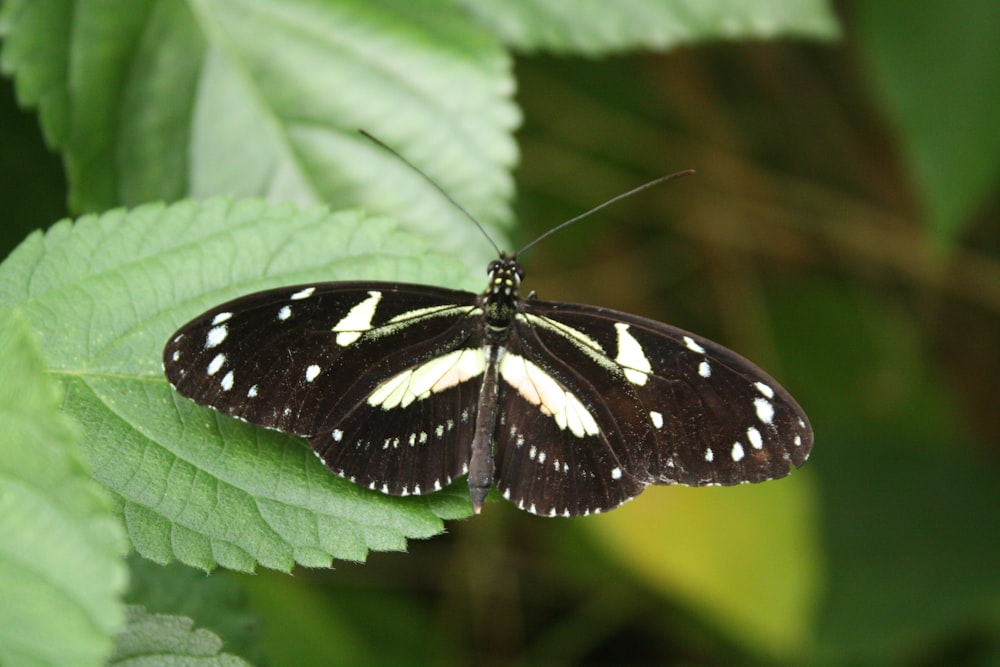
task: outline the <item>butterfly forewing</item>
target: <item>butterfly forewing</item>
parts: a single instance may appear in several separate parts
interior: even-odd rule
[[[573,357],[572,348],[578,348],[575,365],[586,378],[600,378],[606,402],[613,406],[618,430],[629,435],[614,440],[617,455],[629,464],[626,469],[638,479],[657,484],[722,485],[763,481],[780,477],[805,461],[812,447],[812,432],[806,417],[792,397],[766,373],[735,353],[701,337],[655,321],[603,308],[532,300],[524,302],[527,316],[544,317],[556,324],[533,327],[544,348],[566,360]],[[604,355],[592,354],[595,344]]]

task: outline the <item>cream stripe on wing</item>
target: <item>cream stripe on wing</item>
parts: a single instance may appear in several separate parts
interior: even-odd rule
[[[499,369],[501,377],[525,399],[530,403],[537,406],[544,414],[552,416],[560,428],[564,430],[568,429],[576,436],[597,435],[599,430],[594,418],[580,400],[534,363],[518,355],[507,352],[501,361]]]

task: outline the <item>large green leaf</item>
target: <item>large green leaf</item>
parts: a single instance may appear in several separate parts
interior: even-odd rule
[[[99,665],[110,651],[112,636],[124,620],[119,598],[125,587],[126,572],[123,557],[126,548],[122,528],[103,489],[93,481],[78,449],[78,432],[71,420],[59,412],[60,395],[59,386],[44,374],[45,364],[24,318],[15,310],[3,308],[0,312],[0,523],[0,664],[24,666],[41,665]]]
[[[39,107],[46,136],[64,155],[71,186],[71,208],[79,212],[100,211],[117,205],[225,194],[307,204],[334,202],[338,208],[360,204],[377,213],[392,214],[403,226],[420,231],[438,247],[479,262],[489,250],[477,231],[417,174],[357,133],[363,127],[402,152],[487,225],[508,224],[515,146],[511,134],[520,117],[510,98],[514,90],[510,59],[494,36],[472,22],[448,0],[425,0],[418,9],[408,0],[339,0],[335,2],[244,0],[127,0],[8,0],[3,7],[3,71],[15,74],[21,104]]]
[[[39,336],[47,368],[65,387],[65,407],[84,427],[83,446],[97,478],[117,494],[132,544],[146,557],[161,563],[175,559],[205,569],[220,565],[249,571],[258,563],[287,571],[295,563],[327,567],[332,557],[362,560],[369,549],[403,549],[406,537],[426,537],[442,531],[442,518],[468,514],[468,501],[446,493],[426,498],[396,499],[363,490],[330,474],[299,440],[246,425],[196,405],[174,393],[160,373],[162,345],[178,326],[211,305],[244,293],[281,284],[351,278],[394,279],[453,285],[464,272],[458,262],[426,255],[425,246],[384,219],[367,218],[353,211],[332,215],[322,208],[299,212],[293,206],[271,207],[258,200],[238,203],[218,199],[206,203],[186,202],[168,207],[152,205],[57,224],[45,234],[32,234],[0,267],[0,304],[20,307]]]
[[[942,243],[951,244],[958,240],[995,188],[1000,178],[1000,125],[997,121],[997,110],[1000,106],[1000,50],[997,46],[1000,5],[992,0],[978,0],[955,3],[856,2],[860,38],[869,58],[873,87],[896,125],[906,161],[917,187],[914,192],[923,199],[929,231]]]
[[[747,2],[743,0],[702,0],[698,2],[655,0],[577,0],[571,3],[560,0],[461,0],[462,4],[485,25],[500,34],[506,43],[523,50],[545,50],[593,55],[639,48],[665,49],[682,44],[718,39],[772,38],[783,35],[828,39],[838,35],[838,25],[829,3],[824,0],[772,0],[765,2]]]

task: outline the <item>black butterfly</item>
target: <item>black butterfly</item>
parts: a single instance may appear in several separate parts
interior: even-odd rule
[[[184,396],[247,422],[308,438],[313,450],[331,471],[365,487],[397,496],[432,493],[467,473],[472,505],[478,514],[494,481],[503,497],[537,516],[569,516],[607,511],[638,495],[647,484],[722,485],[759,482],[784,476],[807,459],[814,441],[810,424],[793,398],[768,375],[738,354],[701,337],[650,319],[593,306],[519,297],[524,271],[514,256],[502,255],[488,267],[489,283],[483,295],[423,285],[378,282],[332,282],[287,287],[248,295],[211,309],[180,328],[164,348],[163,364],[168,381]]]

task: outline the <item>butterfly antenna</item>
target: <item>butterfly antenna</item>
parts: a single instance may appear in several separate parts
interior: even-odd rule
[[[544,239],[576,222],[589,216],[606,207],[646,189],[664,182],[691,175],[696,172],[692,168],[659,177],[616,196],[593,208],[562,223],[544,233],[520,249],[514,256],[518,256]]]
[[[428,175],[393,148],[363,129],[357,131],[367,139],[374,143],[398,159],[404,164],[418,174],[479,229],[496,251],[499,256],[503,253],[487,232],[480,222],[473,216],[446,191]]]

